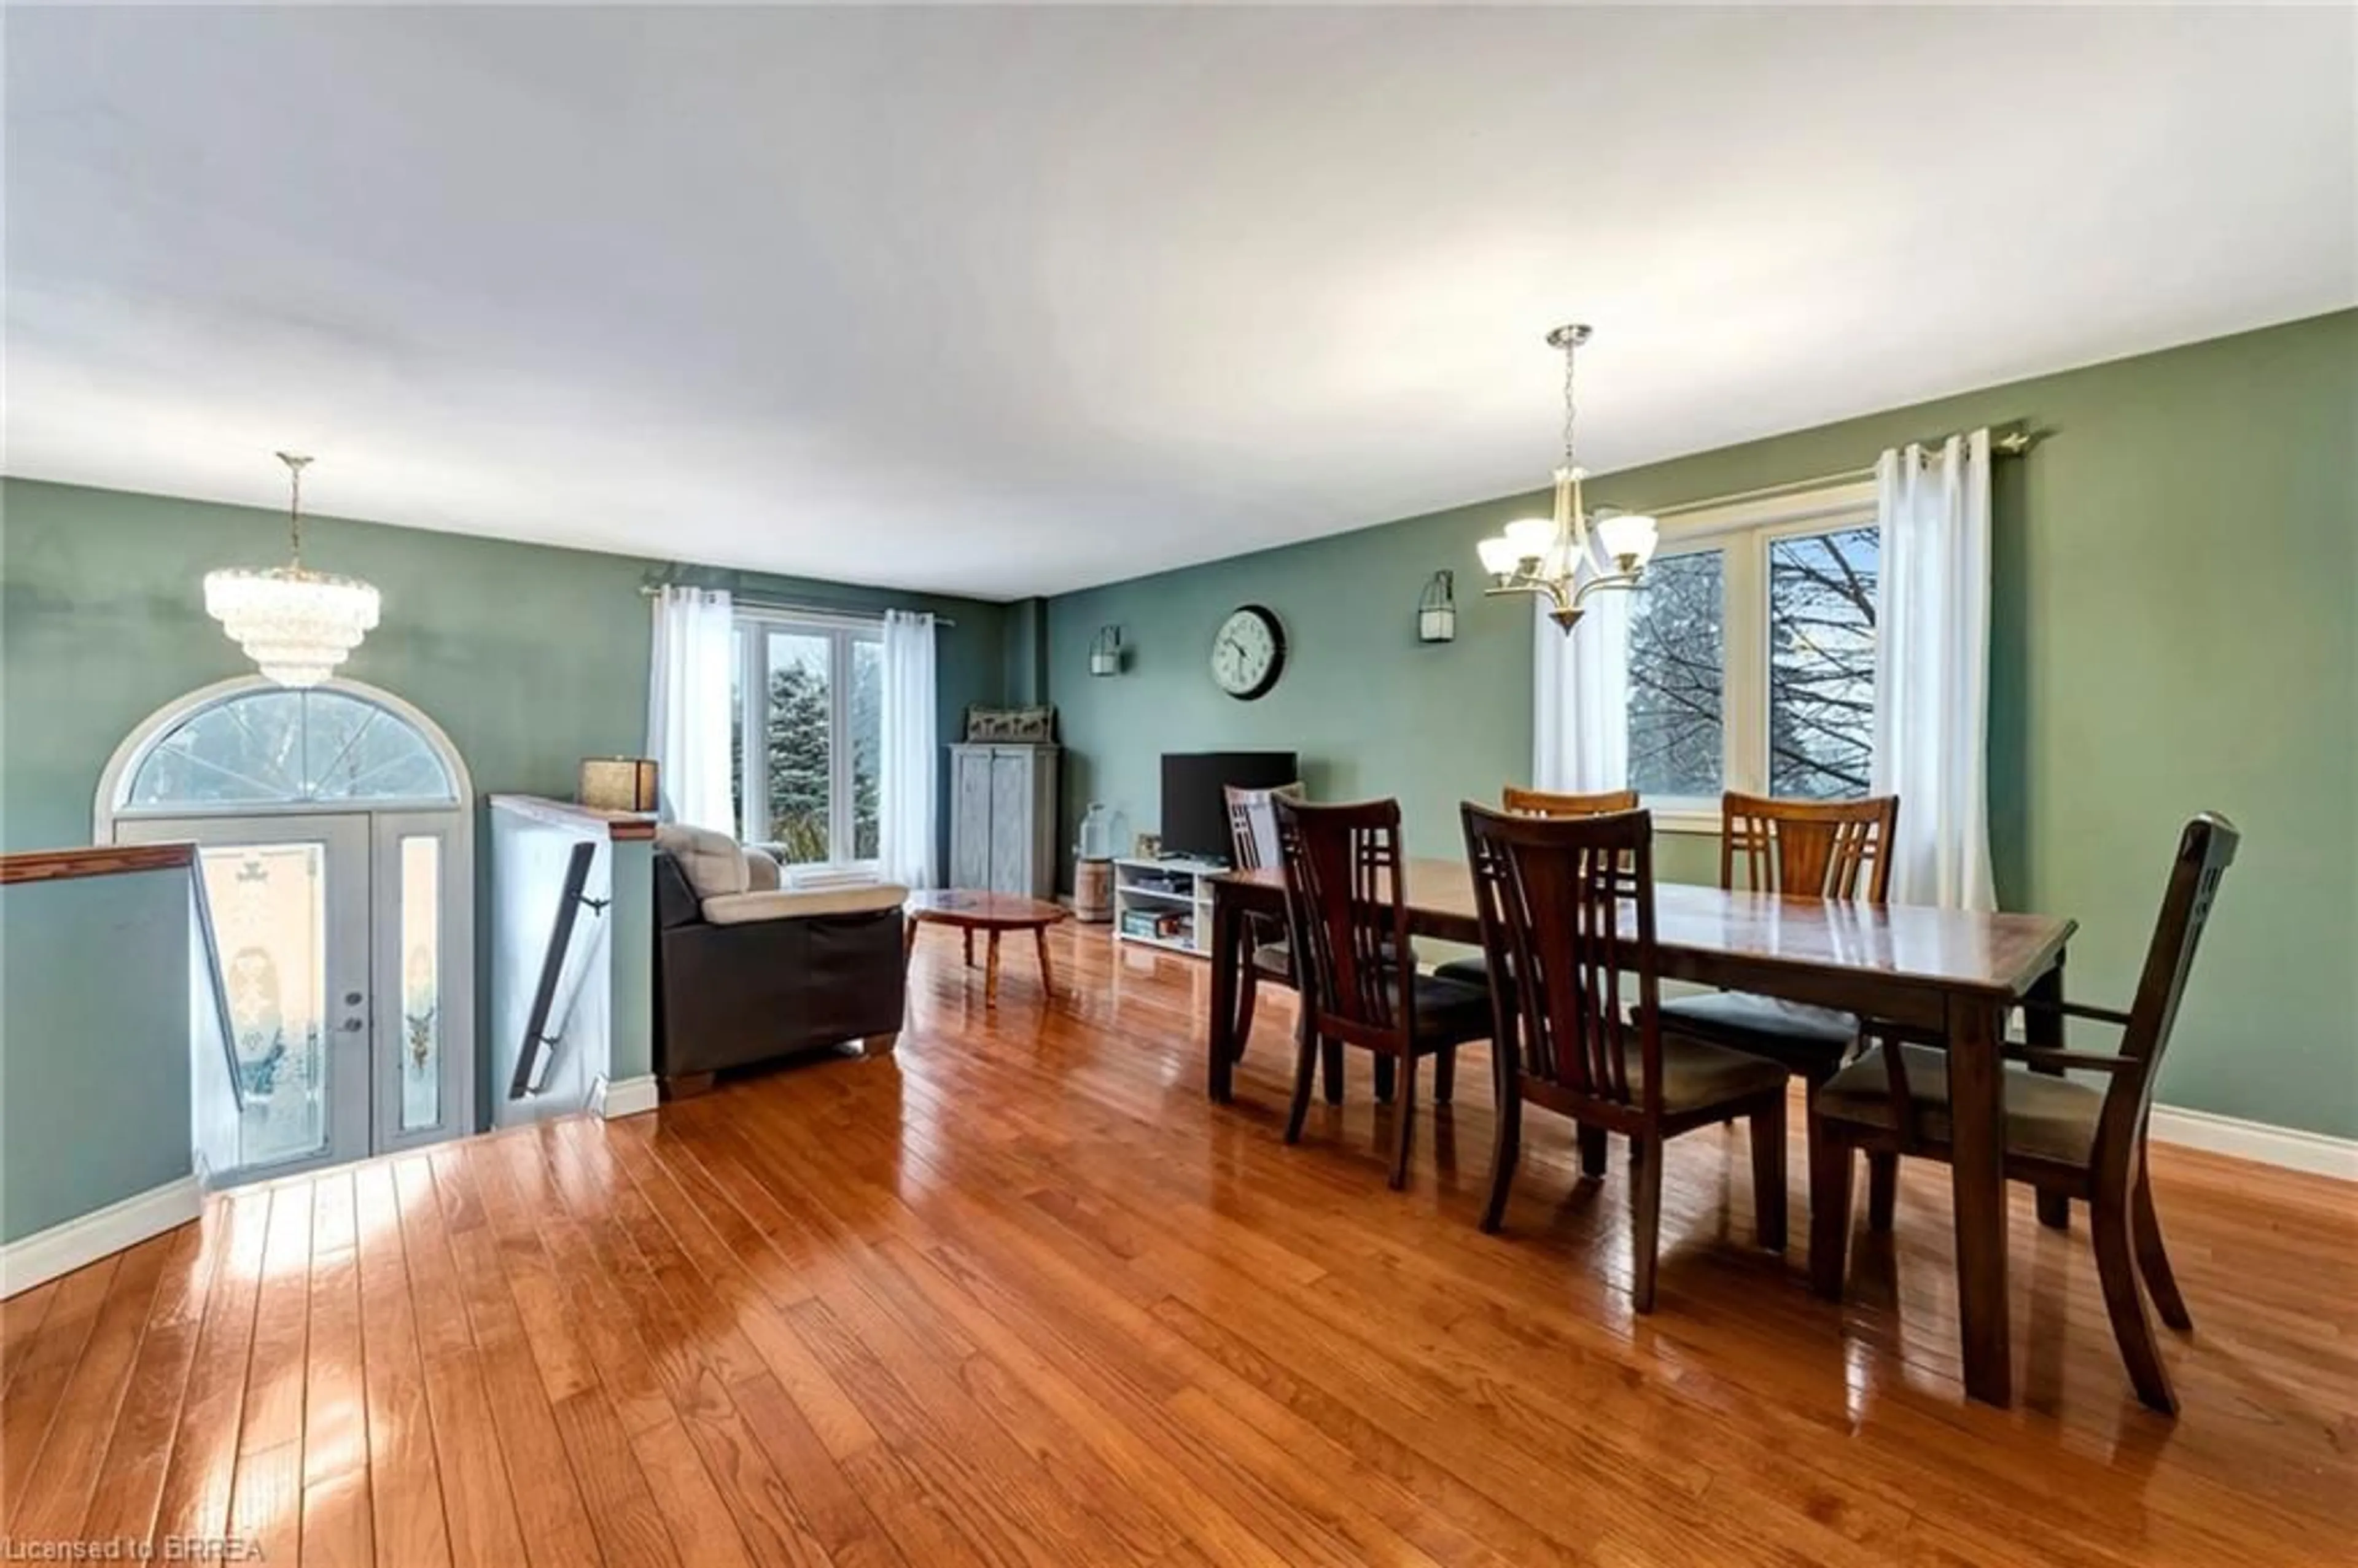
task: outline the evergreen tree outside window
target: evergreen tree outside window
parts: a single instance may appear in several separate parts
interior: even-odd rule
[[[880,632],[866,623],[821,623],[753,614],[741,616],[736,636],[732,744],[735,804],[742,838],[771,849],[785,865],[858,867],[876,860],[882,747],[882,661]],[[748,753],[747,734],[760,736],[760,745]]]

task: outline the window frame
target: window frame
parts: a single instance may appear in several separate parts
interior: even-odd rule
[[[1773,542],[1879,524],[1877,488],[1872,479],[1779,496],[1730,503],[1662,519],[1655,560],[1716,550],[1723,555],[1722,789],[1752,794],[1768,794],[1769,680],[1768,552]],[[1661,831],[1717,836],[1724,826],[1718,799],[1654,795],[1642,799]]]
[[[766,762],[766,744],[757,749],[753,738],[767,736],[768,639],[773,633],[822,639],[828,643],[828,858],[823,861],[781,862],[785,876],[838,872],[881,873],[881,855],[861,859],[843,853],[857,846],[855,749],[850,742],[851,684],[855,645],[865,642],[877,647],[881,679],[882,620],[741,606],[732,612],[732,632],[737,634],[739,722],[747,742],[741,749],[741,775],[737,782],[741,813],[739,827],[741,843],[770,849],[767,768],[756,764],[757,753]],[[883,757],[879,750],[880,812]],[[761,837],[748,831],[757,823],[763,828]]]

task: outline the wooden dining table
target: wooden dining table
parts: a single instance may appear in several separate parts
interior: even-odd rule
[[[2011,1397],[2001,1055],[2009,1010],[2026,1000],[2061,1002],[2065,949],[2077,926],[2069,919],[2026,914],[1985,914],[1754,893],[1663,882],[1655,891],[1661,977],[1858,1013],[1946,1046],[1953,1156],[1952,1170],[1963,1376],[1970,1396],[2003,1407]],[[1236,1030],[1238,981],[1251,915],[1283,916],[1282,871],[1271,868],[1231,871],[1213,879],[1206,1087],[1215,1102],[1228,1103],[1241,1044]],[[1481,941],[1470,874],[1462,860],[1412,858],[1403,867],[1412,934],[1469,946]],[[2026,1015],[2030,1044],[2061,1045],[2061,1014],[2042,1007]]]

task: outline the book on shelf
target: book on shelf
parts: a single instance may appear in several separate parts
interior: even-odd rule
[[[1192,928],[1192,920],[1181,912],[1130,909],[1124,912],[1121,917],[1121,928],[1126,935],[1165,940],[1180,940],[1188,937]]]

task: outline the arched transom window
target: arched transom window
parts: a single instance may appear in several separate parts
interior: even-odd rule
[[[418,724],[384,701],[348,687],[320,687],[295,690],[256,684],[214,697],[175,716],[145,744],[114,801],[120,813],[141,814],[334,805],[362,806],[457,805],[460,784],[438,746]]]

